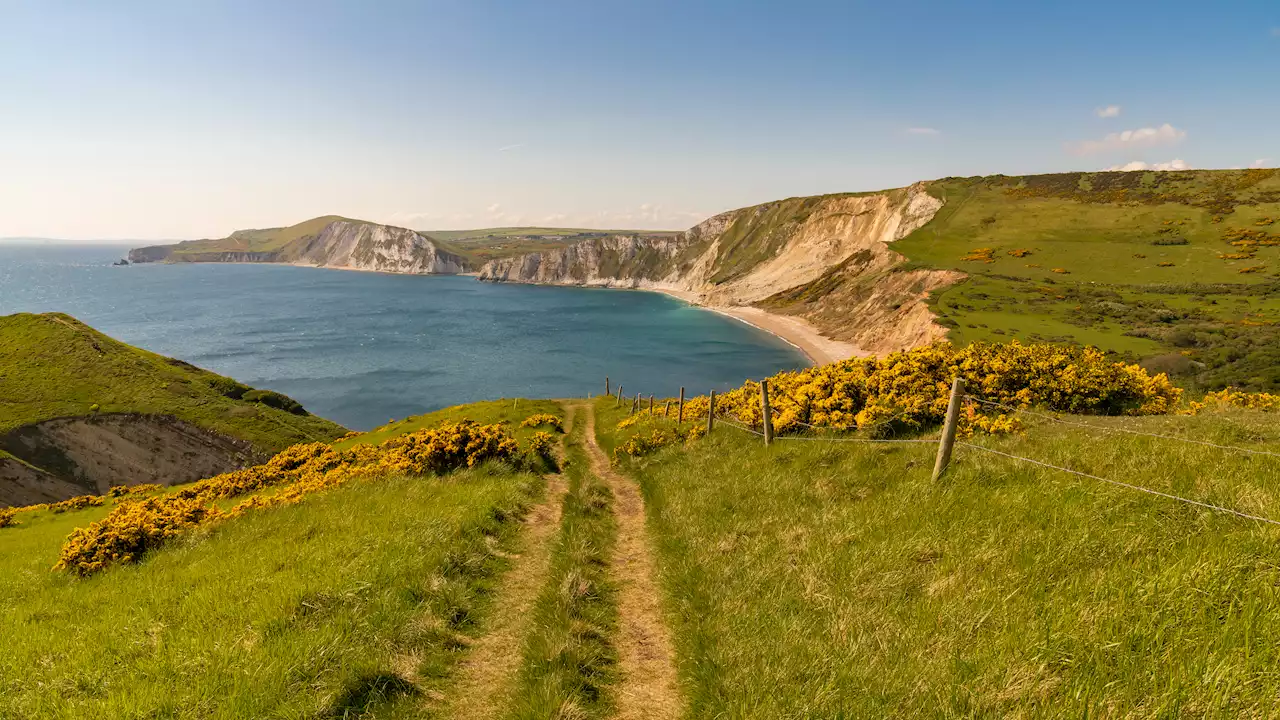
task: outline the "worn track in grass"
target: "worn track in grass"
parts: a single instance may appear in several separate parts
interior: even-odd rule
[[[585,414],[585,446],[590,459],[592,471],[607,482],[614,493],[618,527],[618,534],[612,566],[612,577],[618,585],[619,631],[617,641],[621,678],[616,690],[618,710],[617,717],[621,720],[657,720],[674,719],[680,715],[681,707],[672,641],[662,614],[654,554],[646,530],[644,501],[636,484],[613,470],[606,456],[596,441],[594,408],[589,405],[582,409]]]
[[[562,509],[567,487],[563,474],[548,475],[548,487],[544,500],[532,509],[526,519],[521,541],[521,551],[514,559],[512,569],[503,577],[487,631],[475,642],[457,670],[457,677],[440,716],[458,720],[488,720],[500,716],[515,682],[525,638],[528,632],[534,604],[547,579],[556,534],[560,529]],[[573,408],[567,408],[565,431],[566,437],[574,421]]]

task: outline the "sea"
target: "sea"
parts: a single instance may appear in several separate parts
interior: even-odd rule
[[[128,245],[0,244],[0,314],[63,311],[126,343],[180,359],[257,387],[286,393],[313,412],[353,429],[368,430],[388,421],[462,403],[488,399],[582,397],[603,394],[606,376],[627,395],[674,397],[683,386],[690,395],[730,389],[745,381],[810,364],[799,351],[776,337],[734,319],[653,292],[484,283],[467,276],[412,276],[260,264],[157,264],[112,266],[127,253]]]

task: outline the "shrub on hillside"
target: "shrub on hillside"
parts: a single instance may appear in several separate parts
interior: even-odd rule
[[[0,508],[0,529],[15,524],[15,519],[18,511],[14,508]]]
[[[309,415],[300,403],[283,394],[268,390],[249,390],[243,394],[241,399],[247,402],[255,402],[288,412],[297,415]]]
[[[1202,401],[1193,401],[1184,414],[1195,415],[1207,410],[1220,410],[1228,408],[1239,408],[1272,412],[1280,412],[1280,395],[1262,392],[1258,393],[1251,393],[1239,391],[1234,388],[1227,388],[1220,391],[1208,393]]]
[[[154,484],[141,484],[133,486],[121,485],[112,486],[108,491],[106,495],[110,498],[118,498],[133,495],[144,494],[164,489],[160,485]]]
[[[68,511],[78,510],[92,506],[100,506],[105,504],[106,499],[100,496],[92,495],[84,495],[75,497],[48,505],[52,513],[59,514]]]
[[[779,373],[770,379],[774,427],[777,432],[795,431],[808,426],[866,430],[880,435],[940,424],[947,408],[951,382],[958,374],[965,382],[967,395],[1015,407],[1035,406],[1063,412],[1095,414],[1163,414],[1171,411],[1182,393],[1164,374],[1152,375],[1139,366],[1111,361],[1098,349],[1042,344],[1025,345],[1015,341],[1007,344],[977,343],[961,348],[944,343],[881,357],[857,358],[800,371]],[[741,387],[716,398],[717,414],[759,429],[762,423],[758,382],[749,381]],[[686,402],[686,417],[696,421],[706,416],[708,397],[700,396]]]
[[[209,382],[210,387],[216,392],[226,397],[237,400],[241,399],[244,395],[253,389],[230,378],[219,376],[214,376]]]
[[[83,577],[96,572],[114,562],[130,562],[194,525],[222,514],[216,509],[194,500],[183,500],[170,497],[122,503],[103,519],[73,531],[64,543],[56,569],[67,570]]]
[[[563,432],[563,427],[561,419],[553,414],[536,414],[528,417],[521,423],[521,427],[537,427],[543,425],[548,425],[558,432]]]
[[[66,541],[58,567],[82,575],[92,574],[117,561],[130,562],[196,524],[238,516],[253,509],[297,503],[312,493],[360,478],[433,473],[439,474],[493,460],[521,463],[520,447],[503,426],[464,421],[419,431],[387,441],[378,446],[360,445],[340,451],[322,443],[299,444],[286,449],[266,463],[201,480],[171,494],[139,501],[125,500],[104,519],[74,532]],[[220,499],[236,497],[283,485],[271,495],[252,495],[225,514],[211,504]],[[550,433],[536,433],[530,446],[552,442]],[[103,504],[103,498],[88,496],[72,499],[78,503]]]

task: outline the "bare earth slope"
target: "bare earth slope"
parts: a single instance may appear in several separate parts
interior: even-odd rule
[[[143,483],[176,484],[253,463],[294,443],[331,440],[344,432],[340,426],[309,414],[280,395],[256,393],[237,382],[179,361],[126,345],[62,314],[0,316],[0,506],[37,503],[104,491],[111,486]]]

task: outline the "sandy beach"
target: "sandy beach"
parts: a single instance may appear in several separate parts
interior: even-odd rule
[[[744,306],[723,307],[704,305],[695,293],[674,290],[653,288],[640,288],[654,290],[699,307],[733,318],[776,336],[799,350],[816,366],[854,357],[870,355],[853,344],[824,337],[817,328],[803,318],[774,314],[759,308]]]

